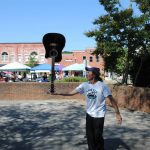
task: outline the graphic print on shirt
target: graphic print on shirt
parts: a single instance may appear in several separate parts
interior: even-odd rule
[[[86,91],[88,99],[92,99],[93,100],[97,98],[97,91],[94,89],[89,89]]]

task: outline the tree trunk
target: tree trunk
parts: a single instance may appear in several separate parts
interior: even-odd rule
[[[130,53],[128,48],[128,52],[127,59],[124,71],[123,75],[122,84],[126,84],[127,85],[128,78],[129,70],[129,62],[130,58],[129,60],[130,56]]]
[[[126,65],[123,75],[122,84],[126,84],[127,85],[128,76],[129,68],[129,62],[127,62]]]
[[[140,73],[143,63],[143,59],[141,57],[141,60],[140,65],[136,74],[135,79],[133,85],[136,86],[138,77]]]

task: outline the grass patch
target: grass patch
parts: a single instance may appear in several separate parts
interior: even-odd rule
[[[86,78],[82,77],[65,77],[67,78],[63,78],[62,80],[58,80],[55,82],[86,82],[88,80]]]

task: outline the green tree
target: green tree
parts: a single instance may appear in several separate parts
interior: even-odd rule
[[[136,2],[141,12],[141,18],[142,16],[145,20],[145,29],[144,27],[139,37],[140,41],[141,47],[139,48],[138,55],[134,58],[133,65],[130,70],[132,78],[133,78],[134,84],[136,86],[150,86],[150,76],[149,78],[150,70],[150,1],[148,0],[134,0],[134,2]]]
[[[145,23],[148,19],[147,15],[135,16],[132,8],[125,9],[123,10],[118,0],[99,0],[100,4],[104,6],[105,11],[107,12],[105,15],[101,16],[92,23],[97,26],[96,29],[89,31],[85,33],[88,37],[94,37],[97,43],[97,47],[94,53],[95,54],[102,54],[100,55],[104,58],[106,65],[105,63],[106,70],[113,71],[111,72],[121,73],[123,76],[122,84],[127,84],[127,82],[129,71],[133,64],[133,58],[136,57],[142,53],[147,53],[148,51],[147,46],[145,49],[145,45],[147,45],[148,38],[148,34],[145,30]]]
[[[150,12],[150,1],[148,0],[133,0],[131,1],[137,3],[137,4],[139,8],[143,14],[149,14]]]
[[[28,59],[28,61],[27,65],[31,67],[35,67],[33,66],[37,65],[37,63],[38,63],[35,55],[30,55]]]

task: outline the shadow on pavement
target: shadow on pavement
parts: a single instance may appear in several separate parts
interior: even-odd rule
[[[62,103],[60,108],[60,104],[53,104],[49,103],[48,106],[42,104],[33,106],[27,105],[23,107],[19,105],[11,106],[7,108],[2,108],[0,111],[0,148],[2,150],[33,150],[31,149],[38,150],[56,150],[67,149],[76,145],[78,138],[84,137],[84,129],[81,128],[82,117],[84,118],[85,114],[84,109],[81,109],[81,106],[71,106],[71,104],[65,105]],[[81,144],[81,149],[85,148]]]
[[[129,146],[125,143],[124,142],[124,141],[119,138],[113,138],[111,139],[105,139],[105,150],[118,150],[116,149],[122,148],[124,150],[131,150]]]
[[[85,106],[81,104],[74,102],[58,102],[60,103],[54,102],[29,103],[20,103],[0,106],[0,150],[87,150],[87,145],[85,137],[84,139],[85,133]],[[139,150],[143,149],[146,150],[145,144],[144,141],[141,141],[142,138],[146,138],[149,136],[149,132],[146,132],[147,128],[142,130],[136,129],[131,128],[133,127],[127,126],[114,126],[110,123],[111,124],[107,123],[105,128],[105,144],[106,150],[131,150],[135,149],[137,150],[137,146],[139,146]],[[108,120],[111,116],[108,116]]]

